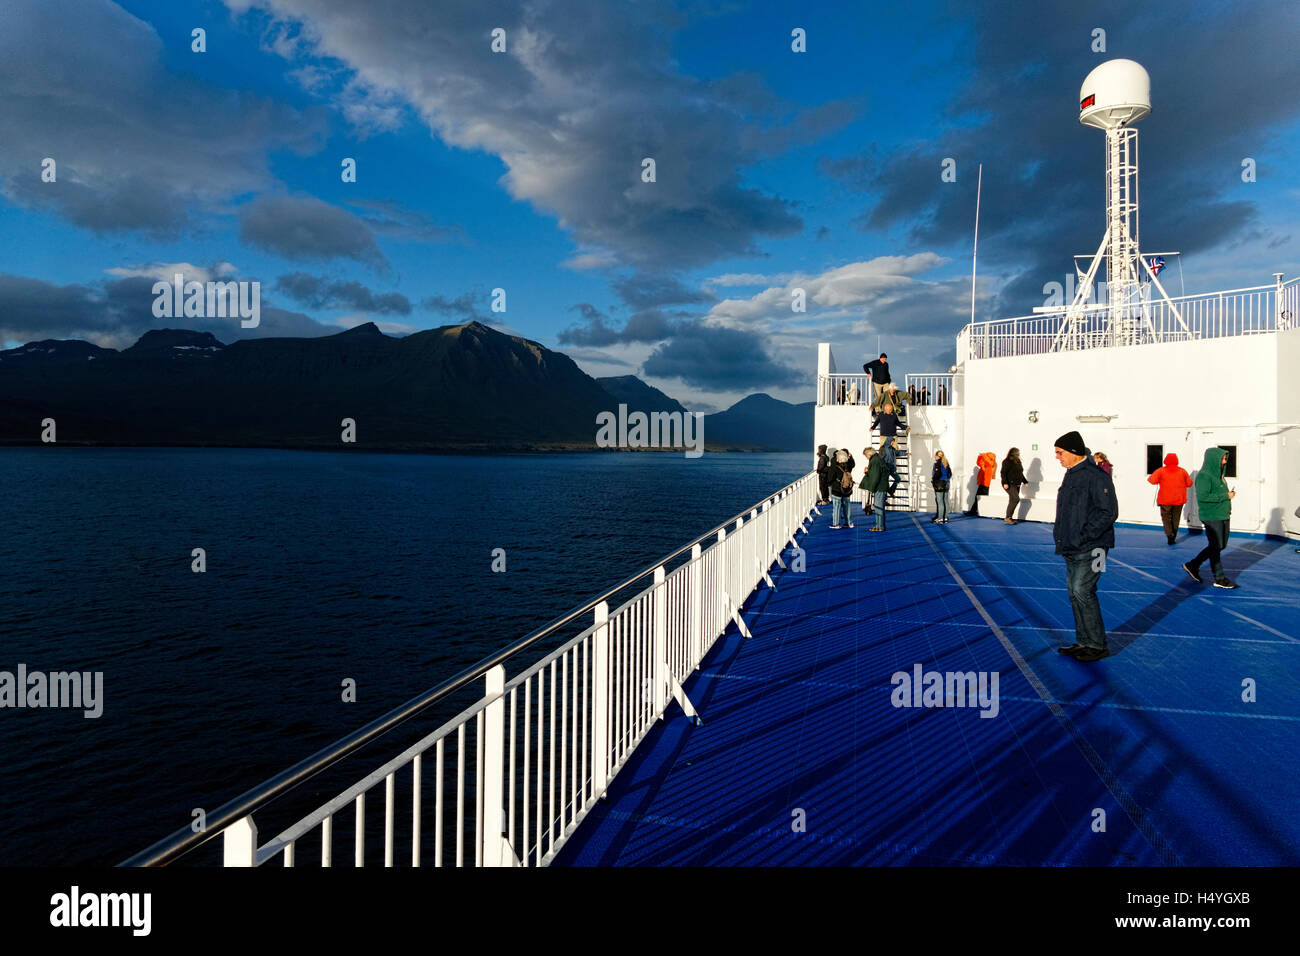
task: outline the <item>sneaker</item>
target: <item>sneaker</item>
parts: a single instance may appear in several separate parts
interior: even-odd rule
[[[1214,587],[1226,589],[1235,589],[1239,587],[1236,583],[1225,577],[1221,578],[1216,578],[1213,583]]]
[[[836,524],[831,524],[833,525],[829,525],[830,529],[839,529],[843,526]]]
[[[1199,568],[1194,566],[1189,562],[1182,564],[1182,567],[1191,578],[1199,583],[1203,583],[1199,573]]]
[[[851,529],[855,527],[853,523],[851,521],[847,526],[847,528]]]
[[[1061,646],[1056,649],[1059,654],[1072,655],[1085,647],[1077,642],[1068,646]]]
[[[1004,524],[1007,525],[1013,525],[1014,523],[1013,519],[1008,518],[1004,518]]]
[[[1084,647],[1070,655],[1076,660],[1082,662],[1093,662],[1109,656],[1109,651],[1105,648]]]

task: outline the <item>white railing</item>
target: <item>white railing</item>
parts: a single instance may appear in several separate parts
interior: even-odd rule
[[[1297,327],[1300,302],[1300,277],[1286,283],[1143,302],[1127,328],[1113,328],[1106,305],[1089,306],[1067,324],[1064,306],[1060,312],[968,324],[958,336],[959,358],[981,359],[1037,354],[1058,351],[1194,340],[1264,333]]]
[[[870,376],[862,373],[818,375],[818,393],[817,404],[822,406],[854,404],[859,405],[870,405],[873,394]]]
[[[653,570],[653,583],[611,612],[605,599],[596,604],[589,627],[508,681],[502,663],[486,671],[483,698],[259,847],[251,811],[223,829],[225,866],[255,866],[279,858],[285,867],[297,866],[299,845],[315,851],[322,867],[333,866],[336,820],[350,831],[353,865],[382,861],[386,867],[408,859],[411,865],[545,865],[550,862],[673,699],[694,722],[701,722],[681,687],[732,621],[749,638],[739,609],[781,557],[816,506],[817,474],[808,474],[717,531],[714,539],[693,544],[689,559],[669,573],[663,563]],[[383,815],[368,812],[368,798],[382,787]]]
[[[929,405],[950,406],[958,401],[954,391],[954,373],[930,373],[914,374],[910,373],[905,376],[905,390],[908,403],[913,407]]]

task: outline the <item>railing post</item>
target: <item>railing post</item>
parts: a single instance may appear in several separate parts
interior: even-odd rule
[[[595,628],[592,644],[592,774],[593,799],[602,797],[608,782],[609,653],[608,602],[602,601],[596,607],[594,613]]]
[[[248,815],[236,821],[223,831],[223,867],[256,867],[257,839],[257,829],[252,817]]]
[[[690,623],[691,671],[700,665],[703,653],[704,601],[702,547],[697,543],[692,547],[691,556],[690,586],[691,590],[690,603]]]
[[[741,593],[743,587],[744,561],[743,546],[745,537],[740,535],[745,525],[745,519],[738,516],[735,523],[735,533],[737,537],[733,548],[736,552],[736,561],[728,587],[728,593],[733,611],[738,612],[740,604],[744,599]]]
[[[774,513],[772,509],[775,499],[770,499],[763,504],[764,526],[763,564],[761,571],[765,574],[773,563],[773,558],[771,542],[772,537],[771,528]]]
[[[667,590],[665,584],[666,575],[665,568],[661,565],[654,570],[654,601],[653,704],[656,716],[661,718],[666,708],[666,696],[668,667],[667,640]]]
[[[504,698],[505,668],[499,664],[485,674],[485,697],[495,699],[485,707],[483,732],[484,758],[483,792],[481,803],[482,861],[484,866],[492,867],[501,866],[505,858],[505,845],[503,837],[503,761],[505,706]]]
[[[722,599],[727,590],[727,571],[728,565],[726,544],[727,540],[726,528],[718,529],[716,542],[717,556],[716,576],[714,584],[714,604],[718,609],[719,613],[714,616],[720,619],[709,623],[710,628],[709,639],[717,635],[720,631],[725,630],[725,622],[729,614],[729,609],[723,603]]]

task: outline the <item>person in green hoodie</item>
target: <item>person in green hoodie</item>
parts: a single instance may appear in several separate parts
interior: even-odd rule
[[[1227,451],[1219,447],[1211,447],[1206,450],[1203,464],[1194,481],[1200,519],[1207,535],[1207,546],[1195,557],[1182,565],[1188,575],[1198,582],[1202,581],[1198,570],[1208,557],[1214,577],[1213,586],[1234,590],[1238,585],[1226,577],[1221,560],[1221,554],[1228,540],[1231,508],[1231,502],[1236,492],[1229,489],[1223,476],[1228,458]]]

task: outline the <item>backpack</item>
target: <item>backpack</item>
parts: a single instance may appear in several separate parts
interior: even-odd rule
[[[854,483],[850,471],[842,468],[841,472],[840,487],[842,491],[850,492],[854,486]],[[847,495],[841,495],[841,497],[847,497]]]

